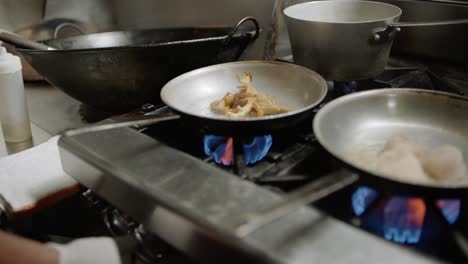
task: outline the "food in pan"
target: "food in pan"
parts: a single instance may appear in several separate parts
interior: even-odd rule
[[[399,134],[391,137],[384,144],[368,146],[365,145],[353,146],[349,152],[348,157],[355,163],[376,173],[392,177],[392,178],[419,183],[440,183],[446,185],[457,184],[461,183],[468,184],[468,177],[462,151],[455,146],[445,144],[429,149],[419,144],[404,134]]]
[[[466,166],[463,159],[463,155],[461,151],[454,146],[450,145],[443,145],[433,149],[426,153],[424,157],[421,161],[423,167],[426,173],[433,178],[437,180],[443,180],[447,178],[459,178],[464,176],[466,172]]]
[[[242,77],[238,77],[239,82],[243,85],[239,86],[239,92],[234,94],[228,93],[222,98],[213,102],[210,104],[211,110],[217,113],[225,114],[226,116],[235,118],[252,117],[259,117],[289,112],[292,109],[278,105],[275,97],[271,95],[267,94],[258,93],[252,84],[252,75],[247,72]]]

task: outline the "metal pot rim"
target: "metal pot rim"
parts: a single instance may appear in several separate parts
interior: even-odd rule
[[[222,35],[224,36],[219,36],[203,38],[177,41],[163,42],[152,44],[127,45],[121,46],[104,47],[92,48],[68,49],[59,49],[43,51],[44,50],[36,50],[20,48],[17,49],[18,52],[26,54],[41,54],[45,52],[50,53],[58,54],[81,53],[96,53],[121,51],[130,50],[130,51],[137,50],[142,50],[162,47],[167,46],[184,45],[188,43],[195,43],[219,41],[226,39],[227,35]],[[249,34],[253,34],[255,31],[251,31],[241,34],[235,34],[233,38],[238,38],[244,35]]]
[[[352,21],[344,22],[339,21],[335,22],[315,20],[311,19],[305,19],[292,16],[287,14],[293,7],[302,6],[315,5],[324,4],[332,2],[341,2],[346,3],[346,1],[340,0],[323,0],[319,1],[314,1],[296,4],[292,5],[288,7],[283,10],[283,14],[288,18],[304,22],[322,23],[327,24],[359,24],[372,23],[379,22],[387,20],[393,20],[400,17],[402,14],[402,9],[397,6],[391,4],[380,2],[375,1],[359,0],[355,0],[351,3],[371,3],[377,5],[386,6],[391,7],[397,10],[397,14],[392,16],[379,19],[372,20],[358,21]]]

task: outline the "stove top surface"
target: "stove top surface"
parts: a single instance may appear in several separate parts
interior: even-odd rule
[[[318,144],[309,128],[301,128],[293,135],[272,134],[272,145],[269,151],[263,159],[252,165],[243,165],[239,164],[227,166],[222,164],[218,164],[214,158],[208,156],[203,150],[203,136],[180,127],[180,123],[172,122],[146,130],[144,133],[175,148],[188,153],[211,165],[222,169],[278,193],[286,193],[294,190],[313,180],[338,168],[339,164]],[[367,208],[370,212],[365,214],[359,213],[353,204],[356,200],[355,196],[364,185],[358,182],[315,203],[314,206],[326,213],[338,219],[355,227],[395,243],[407,246],[450,262],[466,262],[466,257],[454,237],[454,232],[460,230],[463,234],[468,235],[468,222],[465,208],[468,201],[460,201],[459,209],[448,208],[448,210],[458,210],[456,218],[458,230],[444,219],[440,217],[440,210],[433,206],[425,210],[425,219],[417,231],[413,231],[405,222],[409,216],[405,215],[405,201],[395,209],[404,211],[387,216],[382,211],[389,199],[397,199],[388,194],[378,198],[383,205]],[[393,222],[395,231],[394,235],[389,235],[387,229],[388,221]],[[406,234],[409,232],[420,232],[418,235]],[[419,197],[402,197],[415,199]],[[242,166],[242,170],[235,167]],[[416,239],[410,237],[416,235]]]

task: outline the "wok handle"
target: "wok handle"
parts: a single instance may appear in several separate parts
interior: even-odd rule
[[[178,119],[182,116],[172,113],[168,114],[170,115],[165,116],[161,116],[155,117],[151,115],[142,117],[137,120],[134,120],[114,123],[95,125],[76,129],[65,132],[64,136],[72,136],[102,131],[115,129],[136,126],[147,126],[168,121]]]
[[[36,50],[40,50],[44,51],[51,50],[55,50],[55,48],[33,41],[27,39],[22,36],[9,32],[0,30],[0,40],[21,48],[26,48]]]
[[[356,174],[347,173],[343,169],[329,174],[314,181],[287,195],[283,201],[264,211],[247,216],[246,222],[239,226],[235,231],[237,236],[244,237],[264,226],[275,221],[301,207],[309,204],[329,195],[357,181],[360,177]]]
[[[245,17],[238,22],[233,28],[227,36],[224,41],[224,45],[225,44],[229,43],[239,29],[241,25],[248,21],[252,21],[255,26],[255,35],[252,37],[255,38],[260,34],[260,27],[259,23],[256,18],[249,16],[247,17]]]
[[[449,25],[464,24],[468,24],[468,19],[459,19],[455,20],[447,20],[437,21],[415,22],[399,22],[388,25],[385,29],[382,29],[374,33],[371,37],[371,41],[375,43],[382,43],[389,42],[393,40],[397,33],[401,31],[401,27],[414,27],[437,26]]]

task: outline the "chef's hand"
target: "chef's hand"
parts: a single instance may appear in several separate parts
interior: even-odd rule
[[[5,264],[27,264],[31,263],[42,264],[59,264],[59,252],[53,248],[34,241],[0,231],[0,263]]]

